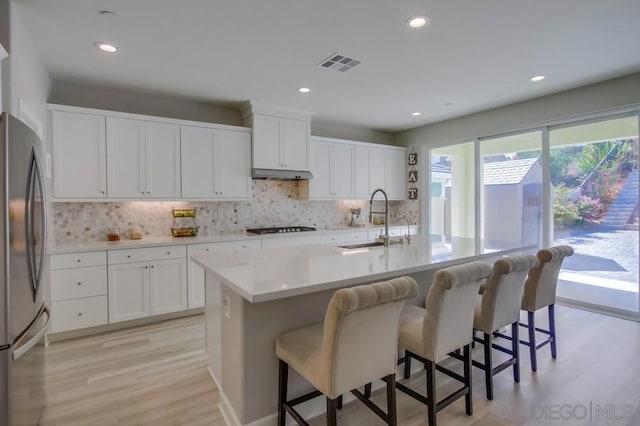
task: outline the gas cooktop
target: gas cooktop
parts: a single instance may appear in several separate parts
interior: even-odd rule
[[[261,228],[247,229],[247,232],[258,234],[286,233],[298,232],[311,231],[316,231],[316,228],[311,227],[299,226],[288,226],[286,227],[279,227]]]

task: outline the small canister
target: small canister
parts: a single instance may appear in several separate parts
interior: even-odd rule
[[[133,240],[142,239],[142,231],[140,226],[134,226],[129,229],[129,238]]]
[[[120,239],[120,233],[119,228],[115,227],[113,228],[109,228],[107,232],[107,235],[108,241],[119,241]]]

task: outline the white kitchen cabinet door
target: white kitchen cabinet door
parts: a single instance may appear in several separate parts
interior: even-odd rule
[[[283,169],[281,158],[281,119],[277,117],[267,116],[265,115],[253,114],[253,144],[252,151],[254,168],[269,169]]]
[[[107,117],[107,138],[108,194],[110,198],[142,198],[147,196],[146,181],[145,122],[137,120]]]
[[[182,126],[181,160],[182,164],[182,198],[203,199],[251,199],[251,142],[250,134],[242,132],[187,126]]]
[[[241,132],[221,130],[216,130],[214,138],[214,162],[213,166],[215,190],[217,198],[228,199],[250,199],[252,195],[251,166],[251,139],[250,134]]]
[[[344,199],[353,198],[353,145],[345,143],[333,142],[327,140],[317,139],[312,139],[310,146],[310,169],[314,178],[308,181],[308,197],[311,199]]]
[[[180,135],[179,126],[170,124],[150,122],[138,120],[107,117],[107,137],[108,193],[110,198],[180,198]]]
[[[179,311],[186,310],[188,305],[187,298],[187,288],[186,259],[169,259],[171,260],[153,261],[149,265],[150,305],[150,315],[156,315]]]
[[[146,196],[152,198],[180,198],[180,128],[178,125],[162,123],[145,122],[146,136]]]
[[[309,155],[310,125],[309,121],[296,120],[258,114],[253,114],[253,167],[265,169],[296,170],[305,171],[309,170]]]
[[[369,148],[362,146],[355,146],[354,151],[354,194],[355,198],[363,199],[368,199],[371,195],[369,176],[370,165],[369,164]]]
[[[369,197],[375,190],[380,188],[388,191],[386,184],[386,149],[382,148],[369,148]]]
[[[312,140],[310,147],[310,169],[314,178],[308,181],[309,194],[309,198],[331,198],[331,143],[320,140]]]
[[[283,168],[290,170],[296,170],[305,171],[309,170],[309,154],[310,126],[309,122],[289,119],[281,119],[282,133],[281,156]]]
[[[354,149],[353,145],[341,143],[331,143],[331,193],[334,198],[345,199],[353,198],[354,192],[353,159],[354,153]]]
[[[215,198],[214,177],[215,149],[214,148],[214,133],[212,129],[202,127],[186,126],[181,126],[181,152],[182,198],[204,199]]]
[[[54,198],[105,198],[107,190],[106,165],[105,116],[99,115],[52,111],[53,174]]]
[[[407,181],[408,177],[407,172],[407,162],[406,151],[403,149],[388,149],[386,152],[386,165],[385,174],[386,182],[385,189],[387,190],[389,199],[403,200],[406,199],[407,187]]]
[[[109,265],[108,272],[109,323],[113,323],[150,316],[149,271],[149,262],[136,262],[123,264]]]

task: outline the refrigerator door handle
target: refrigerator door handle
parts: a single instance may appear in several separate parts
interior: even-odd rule
[[[29,280],[32,288],[33,298],[35,300],[42,279],[44,264],[46,256],[47,232],[47,211],[45,189],[42,174],[42,170],[36,149],[32,148],[27,177],[26,199],[25,210],[25,224],[28,272]],[[37,193],[40,197],[40,207],[41,235],[36,235],[35,224],[36,217],[35,213]],[[39,261],[35,252],[36,238],[40,238],[40,246]]]
[[[42,309],[41,313],[34,322],[35,325],[42,314],[46,314],[47,318],[46,322],[37,333],[27,341],[23,343],[23,340],[27,339],[29,333],[23,333],[18,339],[14,345],[18,348],[12,352],[12,356],[13,362],[17,360],[26,353],[34,346],[40,341],[47,331],[48,327],[51,317],[50,312],[46,304]]]

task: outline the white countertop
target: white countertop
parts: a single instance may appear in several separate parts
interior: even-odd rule
[[[346,249],[321,245],[304,245],[291,247],[243,250],[241,254],[237,252],[196,254],[191,257],[198,264],[212,273],[226,285],[251,303],[261,302],[375,281],[379,281],[411,273],[444,267],[464,261],[478,260],[522,250],[535,248],[535,246],[524,247],[516,246],[497,251],[487,249],[485,254],[475,255],[473,241],[469,239],[457,239],[451,246],[441,242],[430,243],[422,242],[423,238],[415,237],[410,245],[393,245],[389,247],[375,247],[367,249]]]
[[[350,227],[346,226],[334,229],[319,229],[316,231],[306,232],[275,234],[265,234],[259,235],[245,232],[214,235],[206,235],[191,237],[174,237],[170,236],[162,237],[147,237],[138,240],[122,239],[119,241],[86,241],[55,243],[49,245],[48,250],[48,254],[56,254],[91,251],[121,249],[154,247],[161,246],[192,244],[225,242],[229,241],[258,240],[276,238],[285,238],[295,236],[307,236],[366,231],[378,231],[384,228],[384,225],[368,225],[364,227]],[[388,226],[391,228],[406,226],[406,224],[396,224]],[[414,227],[418,225],[410,225]]]

